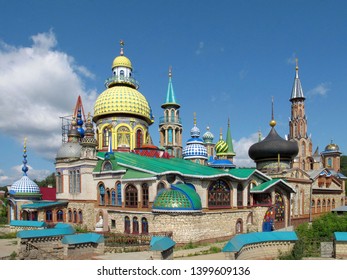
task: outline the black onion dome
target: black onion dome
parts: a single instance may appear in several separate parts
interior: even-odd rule
[[[298,144],[293,141],[288,141],[280,137],[273,126],[271,130],[266,138],[259,142],[252,145],[249,149],[248,153],[251,158],[255,161],[263,160],[267,159],[276,158],[280,155],[280,159],[293,159],[298,153]]]

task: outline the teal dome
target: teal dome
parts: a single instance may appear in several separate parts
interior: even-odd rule
[[[196,192],[194,186],[185,184],[177,184],[175,185],[171,185],[170,189],[162,190],[157,196],[154,201],[152,209],[153,212],[200,212],[202,208],[200,196]]]

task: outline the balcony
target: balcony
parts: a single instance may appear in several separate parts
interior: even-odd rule
[[[171,117],[160,117],[159,122],[159,124],[182,124],[181,122],[181,118],[173,116]]]
[[[138,83],[135,79],[131,77],[119,76],[113,76],[109,78],[104,83],[106,88],[108,88],[110,85],[119,83],[124,84],[128,84],[133,86],[137,89],[139,88],[139,84]]]

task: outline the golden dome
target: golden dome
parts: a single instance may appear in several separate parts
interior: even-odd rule
[[[113,62],[112,66],[112,70],[115,67],[126,67],[132,69],[132,64],[130,60],[125,56],[123,55],[119,55],[121,56],[116,57]]]
[[[151,109],[146,99],[140,92],[133,88],[125,86],[115,86],[107,89],[102,93],[100,94],[95,103],[94,108],[94,119],[99,120],[100,116],[120,113],[127,114],[136,115],[144,118],[150,125],[153,121],[151,114]]]

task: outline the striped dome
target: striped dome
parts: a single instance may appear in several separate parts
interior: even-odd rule
[[[228,145],[225,141],[221,139],[222,140],[220,140],[216,143],[215,148],[217,154],[222,153],[226,153],[228,149]]]
[[[29,194],[27,193],[34,194],[40,194],[40,189],[36,183],[30,179],[29,178],[28,176],[24,175],[21,179],[15,182],[11,187],[10,195],[11,194]]]

